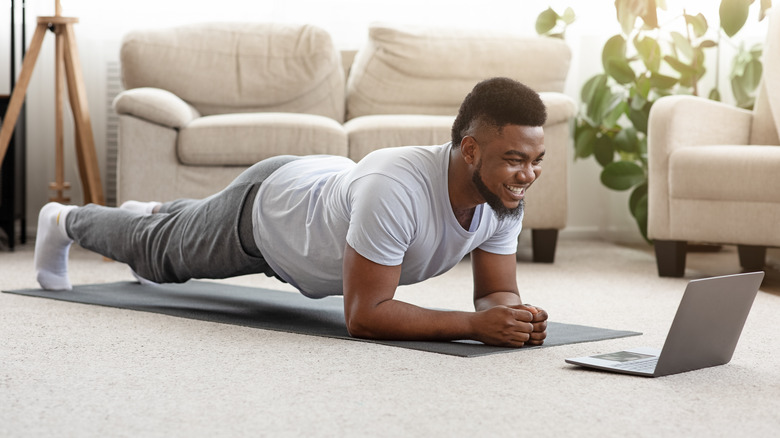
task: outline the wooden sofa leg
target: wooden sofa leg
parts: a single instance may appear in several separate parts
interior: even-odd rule
[[[687,243],[683,241],[654,240],[654,244],[658,273],[660,277],[683,277],[685,272],[686,256]]]
[[[532,229],[532,240],[533,262],[538,263],[554,263],[558,233],[558,229]]]
[[[738,245],[738,252],[740,264],[745,271],[758,271],[763,270],[765,264],[766,250],[765,246],[742,245]]]

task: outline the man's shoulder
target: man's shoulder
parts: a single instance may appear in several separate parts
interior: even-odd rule
[[[374,151],[358,162],[356,169],[360,175],[377,174],[384,174],[391,177],[404,178],[418,174],[430,174],[437,169],[442,169],[449,161],[445,159],[448,149],[448,145],[440,145],[438,146],[406,146],[385,148]]]

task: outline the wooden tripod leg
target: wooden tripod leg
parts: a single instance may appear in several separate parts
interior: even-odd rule
[[[48,25],[39,23],[36,28],[26,55],[24,59],[21,72],[19,78],[11,96],[5,118],[0,131],[0,163],[2,163],[5,155],[23,103],[25,94],[31,78],[41,47]]]
[[[95,147],[82,71],[80,65],[73,27],[71,23],[65,23],[63,27],[65,54],[65,68],[72,111],[77,134],[76,148],[85,196],[85,201],[105,205],[101,180]]]
[[[49,188],[55,191],[55,195],[50,197],[50,201],[66,203],[71,200],[64,195],[63,191],[71,187],[64,180],[64,138],[63,111],[65,82],[64,59],[64,40],[59,27],[55,28],[56,35],[55,50],[55,182],[49,184]]]

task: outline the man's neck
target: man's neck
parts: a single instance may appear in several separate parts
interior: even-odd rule
[[[476,206],[480,204],[473,196],[474,191],[471,183],[470,174],[466,163],[460,153],[460,148],[453,147],[450,152],[448,174],[448,190],[452,211],[460,225],[467,230],[469,229],[472,221]]]

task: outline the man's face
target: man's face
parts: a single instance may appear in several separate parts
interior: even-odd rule
[[[507,125],[501,131],[478,143],[479,147],[472,179],[474,186],[481,197],[496,213],[499,218],[519,215],[522,211],[526,191],[541,174],[541,163],[545,153],[543,128],[538,127]]]

